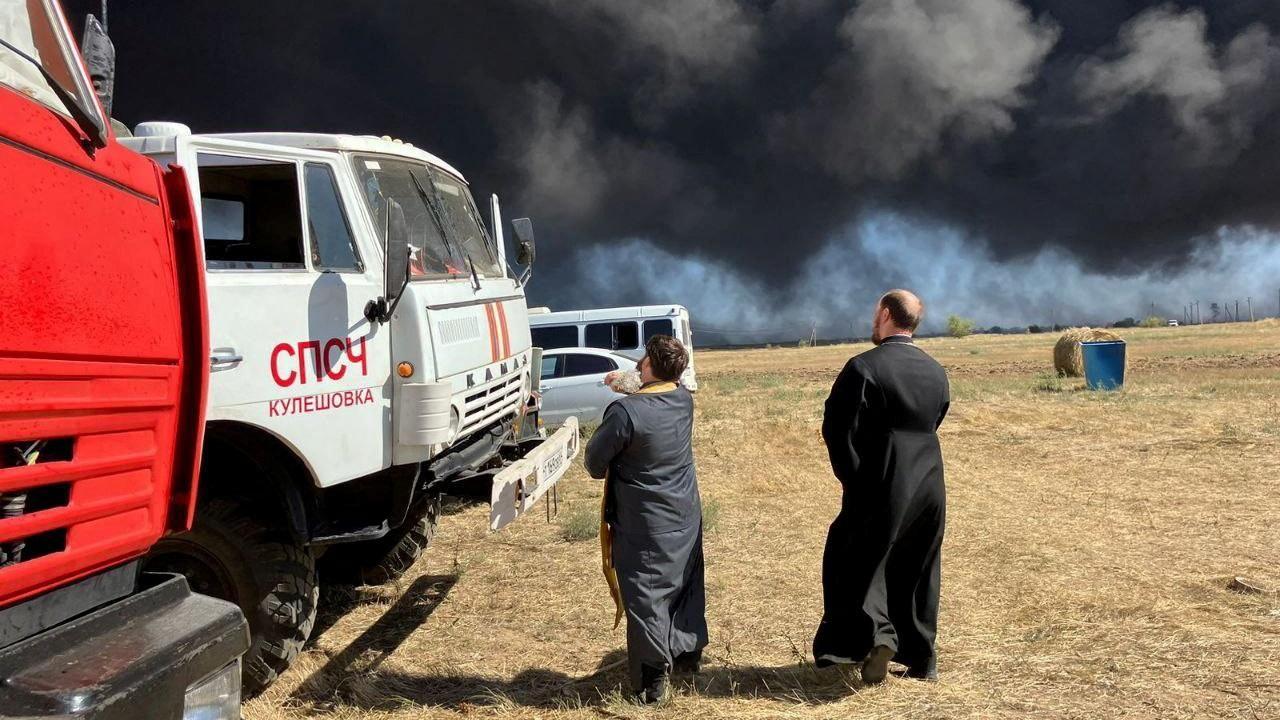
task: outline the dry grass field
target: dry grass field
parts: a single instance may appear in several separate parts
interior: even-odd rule
[[[873,689],[810,665],[809,644],[821,611],[820,552],[839,497],[818,434],[823,400],[839,367],[863,345],[698,353],[696,452],[703,496],[713,511],[706,548],[711,636],[708,668],[695,681],[679,681],[673,702],[660,710],[640,709],[621,700],[623,631],[610,631],[612,611],[593,538],[567,541],[595,518],[600,488],[578,468],[562,483],[558,521],[532,515],[499,534],[485,533],[486,507],[471,507],[443,518],[435,545],[398,586],[328,590],[312,646],[283,680],[244,709],[249,720],[310,717],[365,720],[452,717],[571,718],[620,717],[688,718],[1280,718],[1280,596],[1230,591],[1230,579],[1241,575],[1268,589],[1280,588],[1280,323],[1265,323],[1124,331],[1131,357],[1128,388],[1116,393],[1087,393],[1079,381],[1050,377],[1053,335],[926,339],[920,344],[949,368],[953,409],[942,430],[949,498],[940,637],[940,684],[896,679]]]

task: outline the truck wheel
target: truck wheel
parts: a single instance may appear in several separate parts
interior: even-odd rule
[[[161,539],[146,561],[146,570],[178,573],[186,576],[193,590],[238,604],[249,622],[252,645],[243,658],[243,684],[247,695],[256,695],[284,672],[302,649],[314,625],[318,598],[317,571],[312,553],[286,530],[277,529],[255,517],[243,503],[224,498],[213,498],[198,507],[193,530]]]
[[[320,560],[320,571],[326,582],[357,583],[368,585],[380,585],[399,578],[417,561],[432,540],[438,521],[438,504],[433,500],[428,500],[416,520],[411,518],[401,527],[376,540],[331,546]]]

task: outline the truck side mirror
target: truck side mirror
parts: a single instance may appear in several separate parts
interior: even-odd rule
[[[384,222],[384,296],[370,302],[365,309],[366,318],[371,322],[387,322],[390,318],[403,294],[409,281],[410,261],[409,230],[402,206],[392,198],[387,198],[386,216]]]
[[[93,87],[105,114],[109,118],[112,112],[116,66],[116,52],[104,26],[93,14],[87,14],[85,21],[85,26],[81,43],[82,53]]]
[[[536,247],[531,218],[518,218],[512,220],[512,226],[518,245],[517,263],[528,267],[534,263],[536,255]]]
[[[518,281],[521,286],[526,286],[532,274],[532,268],[536,255],[536,248],[531,218],[517,218],[512,220],[512,227],[518,247],[517,262],[525,268]]]

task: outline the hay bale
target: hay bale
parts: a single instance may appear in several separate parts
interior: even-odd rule
[[[1256,582],[1237,576],[1230,581],[1227,586],[1230,591],[1243,594],[1250,594],[1270,596],[1280,595],[1277,590],[1269,589]]]
[[[1083,328],[1070,328],[1065,331],[1056,343],[1054,349],[1054,366],[1058,376],[1075,377],[1081,377],[1084,373],[1084,365],[1082,353],[1080,346],[1081,342],[1104,341],[1117,341],[1122,339],[1116,333],[1103,329],[1081,327]]]

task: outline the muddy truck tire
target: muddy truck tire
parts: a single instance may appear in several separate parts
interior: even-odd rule
[[[319,582],[313,553],[287,531],[273,526],[253,513],[249,502],[217,497],[200,504],[192,530],[162,539],[152,551],[145,564],[146,570],[178,573],[186,576],[193,590],[238,604],[249,621],[252,645],[243,658],[243,686],[248,697],[261,692],[286,670],[302,649],[315,624]]]
[[[331,546],[320,559],[320,572],[326,583],[347,584],[380,585],[401,577],[421,556],[433,538],[439,518],[439,504],[434,500],[427,500],[419,511],[401,526],[383,537],[375,540]]]

